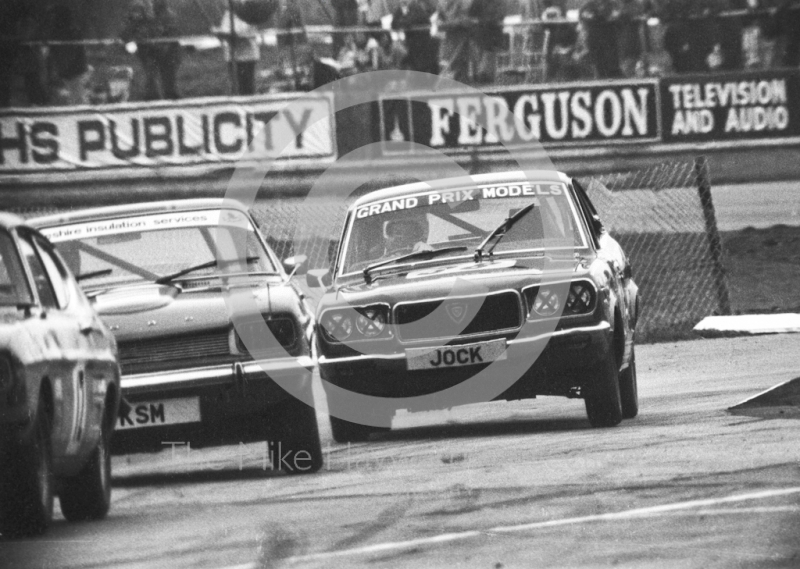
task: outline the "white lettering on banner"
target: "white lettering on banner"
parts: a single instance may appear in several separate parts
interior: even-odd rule
[[[332,97],[289,98],[257,97],[230,102],[211,99],[202,103],[180,102],[139,108],[134,105],[105,106],[97,110],[67,109],[57,113],[34,109],[0,115],[0,172],[35,171],[214,163],[263,158],[334,160],[336,152]]]
[[[525,196],[530,196],[536,204],[539,196],[557,196],[566,194],[563,184],[543,183],[519,183],[503,186],[486,186],[480,188],[480,194],[476,194],[476,189],[462,189],[439,192],[431,192],[401,199],[388,199],[360,207],[356,211],[356,218],[360,219],[401,210],[413,209],[421,205],[429,206],[441,204],[451,204],[478,199],[487,199],[510,198]],[[422,203],[418,197],[423,197]]]
[[[672,135],[709,134],[719,126],[723,127],[725,133],[741,133],[775,131],[781,131],[789,128],[789,111],[787,107],[787,79],[762,80],[699,83],[673,84],[668,88],[675,111],[670,130]],[[722,116],[715,117],[713,109],[728,109],[722,126]]]
[[[573,139],[586,139],[594,135],[599,139],[657,137],[657,132],[650,132],[651,106],[656,105],[654,83],[646,86],[629,86],[574,90],[569,89],[524,93],[519,95],[511,108],[506,100],[499,96],[444,96],[427,100],[430,113],[431,135],[428,144],[433,148],[446,146],[449,137],[457,135],[457,145],[462,146],[522,142],[537,140],[558,142]],[[459,131],[451,132],[455,127]]]

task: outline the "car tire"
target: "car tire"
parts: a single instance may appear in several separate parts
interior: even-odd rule
[[[281,470],[287,474],[294,475],[310,474],[319,471],[323,465],[323,457],[315,409],[299,400],[292,397],[279,404],[271,419],[273,426],[270,441],[272,442],[271,459],[273,469]]]
[[[8,465],[3,466],[4,471],[0,492],[0,533],[7,537],[25,537],[39,535],[46,531],[52,520],[54,497],[54,483],[51,438],[51,423],[44,400],[39,399],[32,439],[29,444],[12,452]]]
[[[592,426],[597,428],[617,426],[622,420],[622,406],[620,390],[620,375],[616,360],[613,356],[611,349],[597,373],[593,376],[586,386],[585,404],[587,415]]]
[[[75,476],[63,479],[59,497],[61,510],[65,518],[71,522],[77,522],[103,519],[109,511],[111,502],[111,466],[110,439],[107,433],[107,427],[104,425],[99,441],[83,469]]]
[[[635,353],[632,346],[629,366],[621,372],[619,380],[622,410],[622,419],[630,419],[636,417],[639,409],[638,400],[638,389],[636,369]]]

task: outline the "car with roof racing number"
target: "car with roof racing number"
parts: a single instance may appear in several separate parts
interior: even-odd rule
[[[290,277],[305,270],[304,257],[279,260],[262,236],[250,212],[233,200],[199,199],[113,206],[67,213],[30,220],[55,243],[81,282],[84,290],[117,337],[122,375],[122,400],[112,452],[117,453],[154,451],[178,444],[191,448],[266,441],[270,467],[295,474],[316,472],[323,463],[315,410],[282,387],[280,381],[290,381],[291,390],[311,401],[313,315],[309,305]],[[225,294],[251,294],[255,313],[240,315],[234,327],[234,312],[226,303]],[[253,356],[248,348],[248,334],[268,338]]]
[[[333,437],[341,442],[367,439],[373,432],[390,428],[393,415],[402,407],[410,411],[451,407],[488,400],[516,400],[548,395],[583,399],[590,424],[596,427],[611,427],[638,414],[634,337],[639,311],[638,289],[626,254],[604,226],[581,181],[561,173],[505,172],[417,183],[375,191],[358,199],[349,207],[332,270],[312,270],[307,274],[308,285],[327,288],[317,309],[318,364],[328,400]],[[373,397],[368,409],[352,413],[352,395]]]
[[[60,256],[49,241],[17,216],[0,213],[0,532],[5,537],[36,535],[45,531],[53,516],[54,495],[58,495],[62,513],[68,521],[100,519],[106,516],[111,503],[111,461],[109,447],[119,404],[120,376],[115,338],[94,310]]]

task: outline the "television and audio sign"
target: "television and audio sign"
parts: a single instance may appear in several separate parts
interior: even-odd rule
[[[399,98],[395,96],[380,99],[381,131],[387,153],[392,151],[392,142],[414,142],[425,146],[447,150],[467,149],[476,147],[509,146],[539,141],[546,146],[654,142],[660,140],[658,96],[658,84],[656,80],[568,85],[528,86],[491,90],[484,94],[458,92],[429,94]]]
[[[663,133],[664,142],[691,141],[718,141],[742,139],[765,139],[800,135],[800,73],[784,70],[668,78],[661,81]]]
[[[240,160],[258,160],[270,156],[282,161],[311,160],[315,162],[334,161],[336,157],[335,129],[331,96],[265,97],[200,99],[162,103],[150,103],[50,109],[15,109],[0,113],[0,174],[142,167],[149,167],[231,163]]]

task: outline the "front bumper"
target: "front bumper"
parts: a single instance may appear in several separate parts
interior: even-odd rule
[[[273,429],[272,412],[282,401],[295,397],[275,381],[285,378],[291,382],[293,392],[310,392],[312,372],[315,365],[311,357],[303,356],[291,358],[280,358],[177,370],[127,375],[120,380],[123,402],[111,450],[116,454],[160,450],[170,441],[182,444],[190,444],[192,448],[265,440],[265,428]],[[186,422],[161,424],[148,423],[134,428],[121,428],[122,425],[132,425],[136,413],[132,409],[161,405],[170,400],[197,400],[199,407],[199,421],[194,418]]]
[[[513,361],[514,353],[520,354],[541,349],[541,353],[527,370],[523,370],[518,380],[495,399],[521,399],[544,395],[577,396],[599,362],[608,357],[612,357],[612,331],[609,322],[603,321],[596,324],[559,330],[534,336],[507,340],[508,359]],[[489,365],[474,365],[445,369],[408,371],[406,352],[386,354],[367,354],[335,358],[320,356],[318,360],[320,371],[324,379],[340,387],[368,395],[384,397],[411,397],[433,393],[467,380]],[[499,361],[490,365],[501,375],[514,367],[514,361],[507,362]]]
[[[303,375],[312,371],[314,366],[312,358],[305,356],[294,358],[280,358],[203,367],[170,371],[166,371],[127,375],[122,378],[121,386],[124,396],[136,396],[148,394],[160,394],[173,391],[201,391],[209,388],[228,387],[245,387],[252,382],[270,381],[274,378],[289,377]]]

